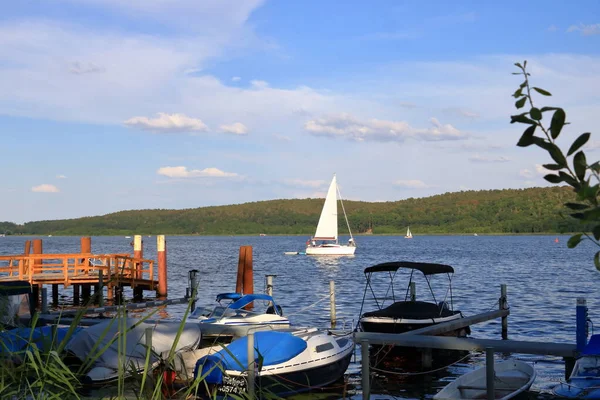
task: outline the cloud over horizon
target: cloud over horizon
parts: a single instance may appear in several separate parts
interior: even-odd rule
[[[249,132],[248,131],[247,127],[243,124],[239,122],[237,122],[230,125],[221,125],[219,128],[222,132],[237,135],[245,135]]]
[[[361,142],[368,141],[391,142],[402,142],[409,138],[417,140],[426,141],[461,140],[469,136],[449,124],[443,125],[435,118],[431,118],[430,122],[433,126],[429,128],[419,129],[411,127],[407,122],[374,119],[366,120],[361,120],[354,116],[347,113],[327,116],[312,120],[307,121],[304,125],[304,129],[312,135],[347,139]]]
[[[40,193],[57,193],[61,191],[55,185],[49,184],[40,184],[42,185],[35,186],[31,188],[32,193],[33,192]]]
[[[168,166],[166,167],[162,167],[157,170],[157,174],[171,178],[231,178],[240,176],[236,173],[226,172],[216,168],[206,168],[201,170],[197,169],[188,170],[186,166],[178,166],[172,167]]]
[[[134,117],[129,119],[124,122],[125,125],[132,128],[136,128],[157,133],[171,133],[194,132],[204,132],[209,130],[202,120],[196,118],[192,118],[180,113],[170,114],[159,112],[157,118],[139,117]]]

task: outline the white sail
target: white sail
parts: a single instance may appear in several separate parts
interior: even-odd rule
[[[336,177],[334,174],[332,181],[328,190],[327,195],[320,217],[315,235],[313,239],[316,240],[333,240],[337,241],[338,237],[337,201],[337,186]]]
[[[405,238],[412,238],[412,234],[410,230],[410,226],[409,228],[408,226],[407,231]]]

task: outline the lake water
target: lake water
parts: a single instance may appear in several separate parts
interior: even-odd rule
[[[600,326],[599,305],[600,273],[593,267],[593,256],[597,248],[591,243],[585,242],[575,249],[566,248],[568,236],[416,236],[411,241],[399,236],[360,236],[356,238],[358,248],[354,257],[317,257],[284,255],[284,251],[304,251],[305,236],[199,237],[167,236],[169,297],[180,297],[185,294],[188,270],[200,270],[200,289],[198,306],[212,305],[217,293],[233,291],[235,287],[239,246],[253,245],[255,292],[265,291],[265,274],[274,274],[274,296],[294,325],[329,326],[329,280],[335,280],[337,316],[349,326],[355,326],[360,311],[365,282],[364,268],[386,261],[416,261],[441,263],[453,266],[456,271],[452,281],[454,307],[467,316],[497,308],[501,282],[508,285],[508,299],[511,310],[508,329],[510,339],[575,343],[575,306],[577,297],[585,297],[588,303],[590,318]],[[447,369],[426,376],[383,375],[373,383],[372,398],[382,399],[403,398],[429,398],[458,375],[485,363],[485,356],[475,352],[469,358]],[[514,355],[520,359],[535,363],[538,375],[533,387],[533,397],[547,397],[550,388],[563,379],[564,365],[561,359],[541,356]],[[92,237],[92,248],[94,253],[112,253],[131,252],[131,239],[120,237]],[[79,237],[43,237],[44,253],[70,253],[79,251]],[[360,397],[360,350],[348,370],[348,396]],[[500,339],[500,320],[472,326],[472,337]],[[21,254],[26,237],[0,237],[0,255]],[[445,297],[447,285],[446,276],[435,276],[433,284],[438,301]],[[156,260],[156,237],[144,237],[144,256]],[[177,317],[182,315],[185,306],[169,306],[168,314]],[[417,299],[428,300],[426,286],[417,284]],[[403,290],[407,280],[397,279]],[[125,296],[130,298],[132,293],[126,291]]]

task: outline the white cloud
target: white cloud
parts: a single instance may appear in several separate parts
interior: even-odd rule
[[[545,168],[540,164],[535,164],[533,171],[529,169],[523,169],[519,171],[519,176],[524,177],[522,178],[531,179],[537,177],[544,176],[552,173],[556,174],[556,171],[552,171]]]
[[[64,175],[60,174],[61,175],[57,175],[56,178],[59,179],[64,179],[68,178]]]
[[[42,185],[35,186],[31,188],[32,193],[33,192],[44,193],[57,193],[61,191],[55,186],[50,184],[40,184]]]
[[[207,131],[208,128],[201,119],[189,117],[183,114],[176,114],[158,113],[158,118],[138,117],[134,117],[125,121],[124,124],[130,127],[155,132],[196,132]]]
[[[486,163],[499,163],[511,161],[511,159],[507,157],[503,156],[496,156],[492,157],[484,156],[478,154],[470,157],[469,156],[469,160],[473,162]]]
[[[269,86],[268,82],[261,80],[251,80],[250,82],[252,87],[256,89],[264,89],[269,87]]]
[[[171,178],[200,178],[204,177],[213,178],[231,178],[240,176],[236,173],[226,172],[220,170],[216,168],[206,168],[202,170],[195,169],[189,170],[184,166],[177,166],[175,167],[162,167],[157,170],[157,174]]]
[[[586,36],[595,35],[599,35],[600,33],[600,23],[598,24],[590,24],[588,25],[581,23],[578,25],[574,25],[570,26],[567,30],[567,32],[572,32],[577,31],[581,32],[582,35]]]
[[[221,124],[220,129],[222,132],[229,133],[237,135],[245,135],[249,132],[248,131],[247,127],[243,124],[239,122],[229,125],[222,125]]]
[[[103,67],[90,62],[84,63],[86,62],[79,62],[77,61],[70,64],[69,68],[69,72],[76,75],[80,75],[92,73],[101,73],[107,70]]]
[[[236,82],[237,82],[241,81],[241,77],[237,76],[235,76],[231,78],[231,81]]]
[[[291,179],[286,179],[282,181],[285,185],[295,187],[319,188],[327,184],[329,182],[322,180],[311,180]]]
[[[548,31],[553,32],[557,31],[558,29],[556,25],[550,25],[547,29]]]
[[[316,119],[308,121],[304,125],[305,130],[314,135],[344,138],[351,140],[360,141],[401,142],[408,138],[412,138],[418,140],[430,141],[453,140],[463,139],[468,136],[449,124],[443,125],[435,118],[431,118],[430,121],[433,127],[424,129],[417,129],[410,126],[407,122],[383,120],[374,119],[363,121],[349,114],[345,113]]]
[[[396,180],[393,184],[400,187],[418,189],[423,189],[431,187],[423,182],[424,181],[418,180]]]

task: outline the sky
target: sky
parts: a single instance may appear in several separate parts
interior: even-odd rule
[[[449,192],[545,186],[543,166],[550,159],[542,149],[515,147],[524,128],[508,123],[515,112],[512,94],[521,82],[513,64],[527,60],[533,84],[552,92],[553,98],[536,98],[540,105],[565,107],[569,124],[559,139],[558,146],[567,147],[580,133],[597,131],[600,108],[600,5],[599,1],[411,1],[157,0],[33,0],[3,3],[0,15],[0,144],[3,172],[0,176],[0,219],[15,222],[82,217],[134,209],[180,209],[278,199],[323,197],[335,172],[344,200],[393,201]],[[589,161],[600,146],[594,135],[586,147]]]

